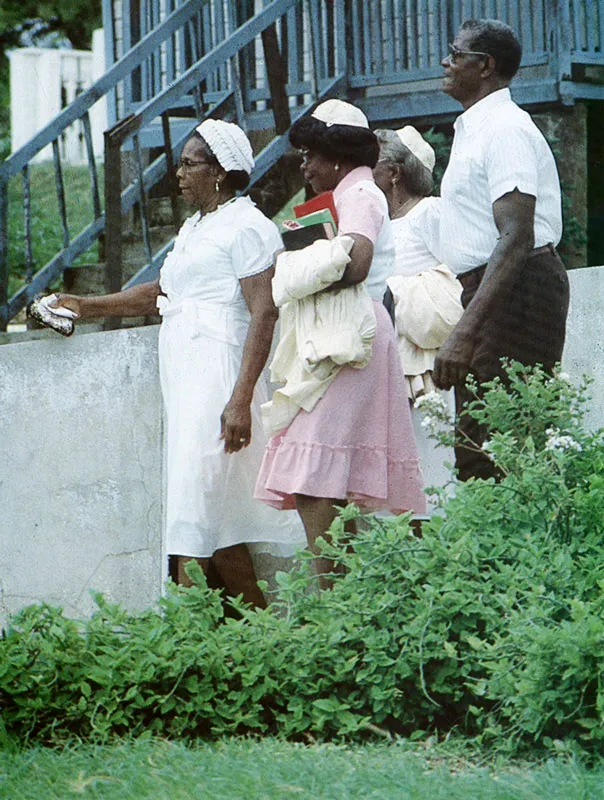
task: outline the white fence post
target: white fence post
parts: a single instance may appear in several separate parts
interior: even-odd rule
[[[10,66],[11,131],[12,153],[24,145],[40,130],[57,116],[60,111],[93,83],[105,71],[102,38],[102,31],[96,31],[93,40],[95,52],[62,49],[29,47],[15,49],[9,52]],[[81,123],[76,121],[61,137],[60,150],[62,158],[69,164],[86,164],[86,152]],[[100,158],[103,153],[103,132],[106,127],[106,104],[104,98],[91,109],[91,121],[95,154]],[[49,145],[32,160],[39,162],[52,158],[52,151]]]

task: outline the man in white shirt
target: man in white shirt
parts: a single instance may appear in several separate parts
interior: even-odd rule
[[[569,295],[567,274],[555,250],[562,233],[560,184],[554,158],[546,140],[527,114],[511,100],[509,85],[521,61],[521,45],[510,27],[494,19],[464,22],[442,63],[445,73],[442,89],[461,103],[465,110],[454,123],[455,133],[450,160],[441,185],[441,237],[442,259],[462,282],[464,314],[448,340],[441,348],[434,369],[435,384],[442,388],[455,387],[458,425],[480,448],[486,433],[476,422],[460,414],[464,403],[471,398],[465,386],[466,375],[473,373],[481,383],[502,374],[500,358],[507,357],[529,365],[541,364],[550,371],[562,355]],[[460,479],[493,475],[492,464],[485,455],[462,446],[456,449],[456,464]]]

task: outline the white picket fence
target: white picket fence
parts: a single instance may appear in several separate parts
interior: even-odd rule
[[[40,130],[50,122],[70,103],[105,72],[104,58],[103,31],[99,30],[94,33],[92,51],[30,47],[19,48],[9,51],[10,71],[11,125],[11,149],[13,153],[25,144]],[[81,122],[77,122],[68,128],[60,141],[60,154],[63,161],[70,164],[87,164],[86,149]],[[102,99],[91,109],[91,123],[94,152],[100,159],[103,155],[103,133],[107,126],[106,103]],[[44,161],[52,158],[52,150],[50,146],[40,152],[34,161]]]

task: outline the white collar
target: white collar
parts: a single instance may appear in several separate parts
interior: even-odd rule
[[[243,197],[239,195],[236,195],[218,206],[213,211],[202,214],[200,210],[198,210],[187,220],[194,226],[203,221],[212,218],[224,209],[232,204],[237,200]]]
[[[510,90],[507,86],[489,94],[472,105],[457,118],[454,123],[454,129],[460,126],[469,131],[481,124],[495,108],[512,101]]]

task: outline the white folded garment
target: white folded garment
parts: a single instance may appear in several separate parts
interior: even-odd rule
[[[70,319],[77,319],[78,317],[77,313],[67,307],[56,305],[50,305],[51,302],[56,303],[58,295],[55,293],[43,297],[38,300],[39,305],[41,306],[51,313],[58,316]]]

